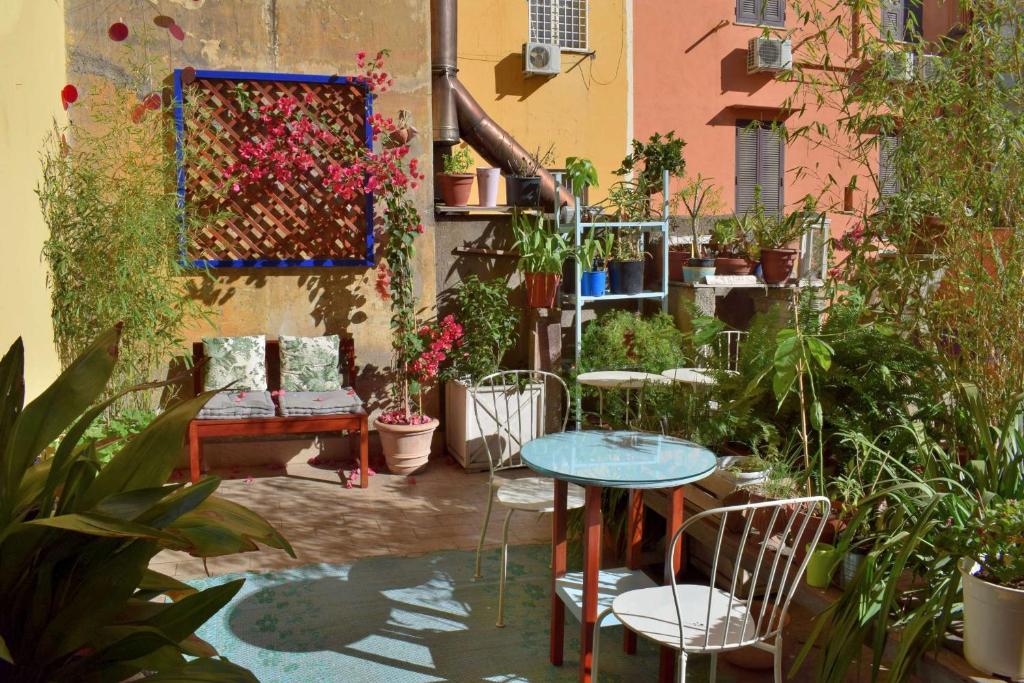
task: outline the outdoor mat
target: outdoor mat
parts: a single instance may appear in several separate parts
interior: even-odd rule
[[[445,681],[556,682],[578,679],[578,622],[567,614],[564,665],[556,668],[548,663],[549,580],[549,545],[511,547],[506,598],[506,628],[496,628],[498,550],[487,551],[483,568],[484,578],[473,581],[474,552],[446,551],[419,557],[373,557],[342,565],[321,564],[265,573],[233,574],[190,581],[193,586],[206,587],[244,576],[247,581],[235,599],[197,632],[199,636],[212,644],[225,657],[250,669],[263,683],[294,682],[382,682],[393,683]],[[636,657],[622,652],[623,633],[621,627],[602,628],[601,681],[657,681],[658,654],[656,646],[641,639]],[[708,681],[706,657],[691,657],[687,679]]]

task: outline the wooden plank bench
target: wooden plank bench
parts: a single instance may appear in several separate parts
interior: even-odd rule
[[[199,481],[202,465],[202,447],[204,439],[222,437],[249,437],[256,438],[281,435],[308,435],[347,431],[358,444],[360,475],[360,488],[368,488],[368,416],[364,407],[354,412],[330,415],[304,416],[280,416],[253,418],[219,419],[193,419],[189,426],[188,435],[191,482]],[[343,379],[342,385],[354,388],[356,377],[354,344],[351,338],[341,338],[339,345],[340,372]],[[266,363],[268,390],[273,392],[280,389],[280,349],[278,340],[267,340],[266,345]],[[204,359],[203,343],[197,341],[193,346],[194,367],[199,367]],[[202,372],[194,372],[193,377],[193,389],[195,396],[203,391]],[[276,407],[278,398],[272,397]]]

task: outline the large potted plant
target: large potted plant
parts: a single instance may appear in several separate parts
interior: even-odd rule
[[[966,552],[959,565],[963,586],[964,622],[964,654],[969,663],[980,670],[1017,680],[1024,679],[1024,552],[1020,549],[1024,541],[1024,500],[1006,500],[984,508],[964,530],[962,541]]]
[[[641,293],[644,287],[644,273],[645,269],[643,243],[643,232],[637,229],[620,229],[615,236],[614,245],[610,256],[609,269],[611,284],[611,293],[618,294],[634,295]]]
[[[715,258],[704,253],[704,249],[699,240],[698,231],[701,217],[721,211],[720,189],[712,183],[712,179],[699,174],[690,180],[686,184],[673,198],[684,205],[690,220],[690,243],[688,248],[684,245],[669,245],[669,273],[670,279],[693,283],[708,275],[715,274]]]
[[[813,214],[815,204],[813,198],[808,196],[802,209],[781,217],[769,214],[759,200],[759,193],[755,189],[755,205],[753,211],[753,235],[759,249],[763,281],[768,284],[780,284],[788,280],[799,255],[799,250],[789,246],[805,232],[808,216]]]
[[[744,214],[718,220],[712,229],[710,246],[715,255],[715,275],[751,275],[758,264],[750,258],[752,249],[749,235],[752,231],[752,226],[748,215]]]
[[[612,252],[614,237],[612,231],[605,231],[601,237],[596,236],[596,229],[590,229],[580,244],[578,257],[581,268],[580,292],[582,296],[598,297],[603,296],[607,288],[607,272],[603,267],[604,261]]]
[[[565,234],[554,231],[542,214],[518,213],[513,217],[512,225],[519,254],[519,269],[524,273],[527,295],[527,306],[535,308],[547,308],[554,307],[564,262],[573,256],[573,250]]]
[[[158,384],[111,391],[118,359],[120,326],[104,332],[39,396],[24,406],[24,348],[19,338],[0,362],[0,512],[0,681],[121,681],[152,676],[154,680],[256,681],[256,677],[238,665],[219,658],[213,647],[195,636],[195,631],[229,602],[244,584],[243,578],[200,590],[150,568],[151,560],[166,549],[205,559],[259,549],[257,543],[295,555],[286,540],[266,521],[246,507],[214,495],[220,478],[208,476],[190,487],[168,482],[181,455],[189,422],[212,395],[212,391],[168,408],[138,433],[110,445],[110,460],[101,463],[96,441],[88,436],[91,425],[120,399]]]
[[[487,456],[483,440],[497,433],[497,425],[486,417],[481,422],[473,405],[474,387],[484,377],[498,370],[503,357],[512,347],[517,339],[520,319],[517,309],[509,302],[509,288],[501,278],[484,282],[474,275],[462,281],[454,294],[455,314],[463,326],[464,334],[461,345],[451,354],[441,376],[445,381],[445,428],[448,451],[465,469],[473,471],[487,468]],[[494,405],[493,401],[484,400],[486,405]]]
[[[473,167],[473,160],[468,148],[463,146],[458,148],[454,148],[447,154],[443,155],[443,166],[444,172],[438,175],[438,181],[443,202],[449,206],[467,206],[473,184],[473,176],[470,171]]]
[[[538,169],[548,166],[554,161],[553,146],[542,154],[539,147],[533,155],[526,154],[515,156],[512,161],[513,174],[506,176],[506,200],[508,205],[516,207],[536,207],[540,205],[540,177],[537,173]]]

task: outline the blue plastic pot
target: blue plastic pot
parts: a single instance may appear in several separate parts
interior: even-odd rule
[[[605,295],[607,275],[605,271],[589,271],[582,273],[581,279],[581,296],[598,297]]]

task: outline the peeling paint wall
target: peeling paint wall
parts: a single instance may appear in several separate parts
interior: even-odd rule
[[[81,84],[124,77],[122,65],[132,48],[141,49],[144,34],[152,37],[144,51],[162,62],[152,75],[156,86],[176,67],[192,66],[199,69],[325,74],[349,74],[355,72],[354,55],[359,50],[391,49],[388,69],[395,79],[395,87],[375,100],[375,110],[392,117],[401,109],[408,109],[420,134],[411,147],[426,173],[430,173],[431,153],[429,23],[429,1],[414,0],[374,3],[339,0],[117,0],[98,3],[91,0],[68,0],[66,15],[69,75]],[[199,322],[187,333],[192,340],[211,334],[311,335],[337,333],[354,337],[361,395],[375,400],[386,396],[387,373],[391,358],[389,322],[390,310],[374,291],[375,270],[356,267],[332,268],[222,269],[214,272],[214,278],[196,277],[190,282],[196,296],[213,308],[212,325]],[[423,307],[434,307],[435,287],[432,202],[428,183],[418,192],[417,202],[428,232],[417,240],[417,287]],[[153,24],[153,18],[162,13],[174,18],[187,35],[181,43]],[[128,24],[133,35],[123,44],[107,39],[107,26],[118,19]]]

